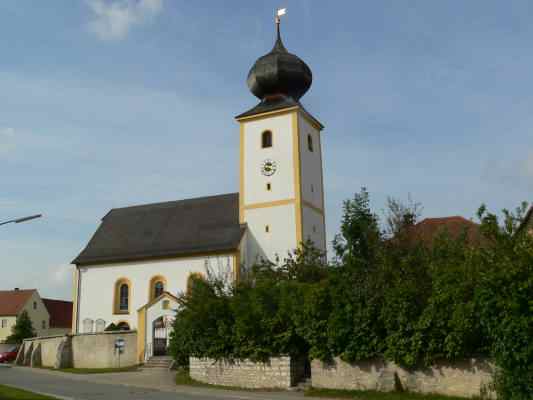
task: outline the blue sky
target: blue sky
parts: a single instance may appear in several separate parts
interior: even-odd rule
[[[493,210],[515,207],[521,200],[533,200],[533,26],[531,22],[533,3],[526,1],[371,1],[234,1],[230,2],[165,0],[55,0],[51,1],[3,0],[0,5],[0,220],[36,213],[45,213],[45,218],[24,224],[0,226],[1,273],[0,288],[37,287],[44,296],[69,299],[71,295],[71,261],[87,242],[104,214],[113,207],[238,191],[238,127],[233,117],[256,103],[245,84],[246,74],[256,58],[270,50],[274,39],[273,12],[281,4],[289,9],[282,28],[285,46],[305,60],[314,72],[314,83],[302,102],[326,127],[323,138],[328,235],[330,241],[338,228],[342,201],[364,186],[369,188],[375,210],[382,210],[389,195],[405,200],[409,194],[424,205],[424,216],[462,215],[470,219],[483,201]]]

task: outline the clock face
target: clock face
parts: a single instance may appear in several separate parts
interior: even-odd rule
[[[267,159],[262,162],[261,167],[261,173],[266,176],[271,176],[275,173],[277,169],[277,165],[275,161],[268,159]]]

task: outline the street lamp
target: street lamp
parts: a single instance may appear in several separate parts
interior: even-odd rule
[[[36,214],[38,215],[33,215],[20,218],[7,221],[3,222],[0,222],[0,225],[3,225],[11,223],[20,223],[28,221],[42,217],[42,214]]]

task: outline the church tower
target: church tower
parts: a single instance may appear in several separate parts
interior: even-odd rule
[[[326,243],[321,135],[323,125],[301,106],[300,100],[312,84],[312,73],[309,67],[297,56],[288,52],[282,43],[278,16],[277,21],[277,39],[272,50],[257,60],[248,74],[247,83],[251,92],[261,100],[259,104],[236,118],[240,125],[240,170],[239,211],[240,223],[247,224],[246,246],[242,254],[244,265],[249,266],[262,258],[276,263],[283,260],[289,252],[295,249],[307,240],[311,240],[316,248],[326,251]]]

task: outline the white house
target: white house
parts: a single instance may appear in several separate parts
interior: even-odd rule
[[[186,290],[192,274],[204,274],[207,267],[238,279],[241,269],[249,267],[262,258],[277,263],[308,238],[321,250],[326,251],[321,134],[323,125],[304,108],[299,101],[311,86],[312,74],[308,66],[298,57],[288,52],[282,44],[278,26],[277,40],[272,50],[257,60],[249,73],[247,82],[251,92],[261,100],[259,104],[236,117],[240,129],[239,192],[199,198],[113,209],[105,215],[100,226],[85,248],[75,260],[75,300],[73,327],[75,333],[101,331],[111,323],[139,331],[139,357],[141,361],[155,354],[164,353],[164,340],[176,301],[175,294]]]

